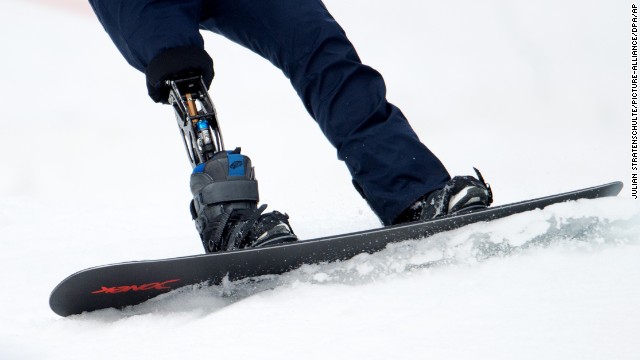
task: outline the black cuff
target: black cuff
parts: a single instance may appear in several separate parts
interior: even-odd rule
[[[166,80],[175,80],[195,76],[202,76],[204,83],[208,89],[214,77],[213,63],[212,59],[204,49],[193,46],[186,46],[184,47],[171,48],[162,52],[151,60],[145,71],[149,96],[156,102],[168,103],[169,88],[165,83]]]

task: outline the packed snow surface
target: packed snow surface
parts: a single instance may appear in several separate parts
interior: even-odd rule
[[[494,190],[497,205],[622,179],[627,185],[619,197],[561,204],[488,223],[476,224],[428,238],[394,244],[377,254],[364,254],[340,263],[308,265],[284,275],[181,289],[123,311],[108,309],[62,319],[48,308],[48,293],[65,277],[83,268],[117,262],[191,255],[202,251],[188,211],[190,170],[170,108],[152,103],[146,96],[144,77],[126,64],[84,2],[4,0],[0,14],[2,130],[0,135],[0,267],[2,278],[0,305],[0,359],[539,359],[640,359],[640,203],[630,198],[630,74],[630,1],[431,1],[328,0],[324,1],[355,44],[363,61],[385,75],[389,99],[403,110],[423,141],[441,158],[452,174],[470,174],[472,165],[480,168]],[[304,239],[377,227],[379,222],[351,187],[349,175],[280,72],[260,57],[212,33],[204,37],[215,62],[216,78],[211,90],[228,147],[242,146],[256,166],[264,203],[290,214],[295,231]]]

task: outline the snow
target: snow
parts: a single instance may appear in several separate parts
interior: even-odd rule
[[[188,212],[188,166],[171,109],[148,100],[143,76],[125,63],[93,15],[68,0],[59,8],[43,1],[4,0],[0,14],[2,128],[0,135],[0,269],[2,277],[0,304],[0,359],[131,359],[135,358],[354,359],[424,358],[435,359],[637,359],[640,328],[640,203],[629,198],[629,33],[630,2],[592,1],[405,1],[398,3],[376,0],[324,1],[357,47],[362,59],[385,75],[391,101],[403,110],[420,136],[454,174],[468,174],[475,165],[493,186],[497,205],[621,179],[627,185],[620,197],[563,204],[485,224],[478,224],[423,240],[396,244],[375,255],[361,255],[342,263],[309,265],[282,276],[183,289],[123,311],[110,309],[63,319],[48,308],[48,295],[58,282],[77,270],[102,264],[196,254],[202,251]],[[262,199],[273,209],[289,212],[296,232],[304,239],[377,227],[379,222],[352,188],[348,173],[304,109],[286,79],[266,61],[214,34],[205,34],[208,49],[214,58],[217,73],[212,90],[228,148],[241,145],[257,167]],[[294,163],[295,172],[283,171],[282,162]]]

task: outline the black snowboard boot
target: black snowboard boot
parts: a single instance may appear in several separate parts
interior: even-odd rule
[[[493,202],[493,195],[490,187],[484,180],[480,172],[475,167],[474,169],[479,179],[469,176],[457,176],[446,183],[445,188],[431,192],[420,199],[398,216],[393,224],[397,224],[421,220],[427,220],[448,215],[465,213],[470,212],[488,207]]]
[[[256,208],[259,200],[258,185],[254,175],[254,171],[249,158],[240,154],[240,148],[229,152],[219,152],[211,159],[195,168],[190,180],[191,190],[194,198],[191,204],[191,212],[204,247],[207,253],[271,245],[286,242],[292,242],[298,240],[288,221],[288,215],[276,211],[265,213],[266,205]]]

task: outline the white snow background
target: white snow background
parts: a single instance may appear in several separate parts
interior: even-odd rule
[[[180,290],[121,312],[111,309],[65,318],[58,317],[48,307],[48,294],[64,277],[84,268],[115,262],[183,256],[203,252],[188,212],[190,169],[171,109],[148,100],[143,75],[128,66],[83,1],[51,1],[1,0],[0,10],[0,124],[0,359],[640,359],[640,203],[630,199],[630,1],[591,0],[437,1],[326,0],[327,5],[354,43],[362,59],[385,75],[389,100],[402,108],[423,141],[442,159],[452,174],[470,174],[478,166],[494,189],[497,205],[618,180],[627,184],[619,198],[563,204],[485,224],[477,224],[430,238],[397,244],[375,255],[361,255],[344,263],[309,265],[280,277],[266,277],[256,285],[244,282]],[[217,107],[227,148],[238,146],[255,161],[263,202],[291,215],[292,225],[302,239],[377,227],[378,221],[351,187],[349,175],[281,73],[260,57],[214,34],[204,34],[217,74],[210,92]]]

